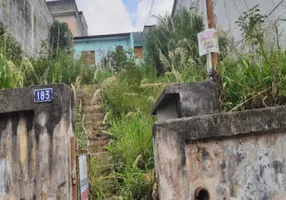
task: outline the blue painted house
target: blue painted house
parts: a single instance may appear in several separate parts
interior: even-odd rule
[[[99,35],[90,36],[76,37],[74,39],[74,47],[76,56],[79,57],[85,55],[89,64],[93,65],[100,64],[102,58],[107,55],[108,52],[116,50],[117,48],[121,49],[125,51],[130,51],[134,52],[134,55],[137,60],[141,60],[143,57],[144,48],[144,43],[146,35],[144,32],[136,33],[121,33],[117,34]]]

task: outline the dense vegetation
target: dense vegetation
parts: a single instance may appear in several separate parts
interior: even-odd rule
[[[97,69],[88,66],[83,59],[75,60],[70,52],[70,48],[62,46],[60,50],[38,59],[30,59],[17,52],[16,56],[10,52],[19,51],[19,48],[5,31],[0,31],[1,36],[0,69],[0,88],[20,87],[38,84],[59,83],[65,83],[74,87],[81,84],[101,84],[105,96],[103,106],[107,114],[109,131],[113,134],[114,140],[108,148],[113,157],[113,162],[109,172],[102,172],[97,168],[96,161],[93,161],[91,173],[93,177],[93,194],[96,199],[105,199],[101,181],[107,178],[112,178],[116,187],[115,195],[120,199],[151,199],[153,186],[155,181],[154,174],[154,165],[152,143],[152,124],[155,120],[150,111],[159,94],[167,83],[174,83],[206,80],[207,76],[204,57],[198,57],[196,34],[202,30],[202,19],[198,14],[184,10],[173,18],[168,16],[159,19],[159,25],[148,34],[146,48],[146,57],[144,65],[137,65],[134,59],[129,56],[122,56],[122,52],[114,52],[104,59],[101,67]],[[254,28],[253,21],[246,24],[248,18],[241,18],[240,25],[244,34],[248,31],[259,31],[260,38],[254,42],[248,42],[247,45],[251,45],[250,50],[247,54],[238,53],[230,44],[225,37],[221,42],[223,46],[221,59],[216,69],[219,73],[219,85],[221,89],[222,110],[226,112],[280,105],[285,104],[286,100],[286,51],[279,48],[278,42],[270,48],[265,46],[260,24],[258,29]],[[52,29],[56,38],[62,32],[58,32],[63,26],[56,24]],[[244,13],[252,16],[256,13]],[[262,24],[262,20],[253,20]],[[251,37],[246,41],[253,41]],[[250,12],[258,12],[257,9]]]

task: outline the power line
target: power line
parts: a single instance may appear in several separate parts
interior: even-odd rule
[[[269,13],[269,14],[265,16],[265,20],[266,19],[271,15],[272,15],[275,10],[285,1],[283,0],[281,0]],[[235,48],[245,40],[247,36],[245,36],[245,37],[241,39],[238,43],[235,43],[237,44],[233,46],[232,50],[229,51],[226,55],[226,56],[232,51],[233,51],[234,47]]]

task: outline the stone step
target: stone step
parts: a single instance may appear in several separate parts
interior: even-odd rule
[[[82,99],[82,102],[84,106],[90,106],[91,104],[91,99]]]
[[[102,107],[100,106],[87,106],[83,108],[84,115],[85,114],[89,114],[98,113],[102,113]]]
[[[98,101],[86,100],[82,100],[82,105],[87,106],[101,106],[101,104],[102,106],[101,101]]]
[[[101,113],[98,113],[94,114],[85,114],[84,117],[85,124],[94,123],[103,121],[104,117],[105,117],[105,115]]]
[[[92,91],[94,91],[100,88],[100,85],[84,85],[80,86],[77,90],[77,91],[85,93]]]
[[[89,97],[85,96],[81,99],[84,101],[91,101],[93,97],[92,95],[91,97],[87,96]]]
[[[89,146],[94,147],[98,147],[105,146],[109,144],[110,140],[89,140]]]
[[[99,128],[99,126],[95,123],[85,123],[84,125],[86,129],[90,132],[93,132]]]
[[[97,141],[89,140],[89,152],[91,153],[95,153],[104,152],[106,151],[105,147],[110,143],[110,140],[103,140],[99,141],[101,140]]]
[[[82,99],[84,97],[84,93],[80,91],[77,91],[76,94],[75,98],[78,99]]]
[[[101,141],[110,140],[113,138],[109,135],[98,136],[90,134],[89,135],[88,137],[89,141]]]
[[[92,92],[91,92],[84,94],[83,99],[90,99],[91,100],[93,98],[94,94],[96,91]]]
[[[111,140],[113,137],[114,136],[110,133],[104,130],[94,130],[92,131],[91,131],[88,137],[89,140]]]
[[[84,97],[82,100],[83,104],[86,105],[101,105],[102,100],[101,97],[100,98],[98,94],[95,94],[94,97],[90,98],[89,97],[87,98]]]
[[[94,130],[99,130],[101,127],[100,128],[99,124],[102,124],[102,120],[96,121],[87,121],[85,118],[84,122],[84,126],[87,128]]]

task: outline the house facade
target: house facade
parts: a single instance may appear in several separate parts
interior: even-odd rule
[[[47,1],[47,4],[51,12],[55,19],[61,22],[66,22],[68,25],[74,37],[88,36],[88,26],[84,16],[83,12],[79,11],[76,3],[75,0],[64,0],[50,1],[51,0]]]
[[[146,35],[144,32],[136,33],[120,33],[116,34],[98,35],[91,36],[75,37],[74,40],[74,48],[76,57],[78,58],[82,56],[86,56],[88,60],[87,60],[89,64],[93,65],[97,65],[101,63],[101,61],[110,51],[114,51],[118,49],[125,51],[130,51],[132,54],[134,51],[134,55],[137,61],[140,61],[144,56],[144,43]]]

